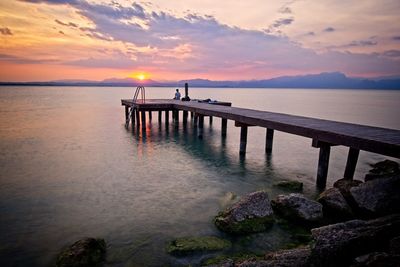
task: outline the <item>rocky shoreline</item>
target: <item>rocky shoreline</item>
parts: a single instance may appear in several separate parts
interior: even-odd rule
[[[297,248],[282,250],[255,257],[220,257],[205,261],[202,266],[277,266],[281,267],[316,266],[332,267],[337,266],[400,266],[400,172],[398,163],[388,160],[371,165],[372,169],[365,177],[365,181],[341,179],[335,182],[333,187],[322,192],[316,200],[310,199],[299,193],[291,193],[284,195],[279,195],[274,199],[270,200],[268,194],[262,190],[248,194],[223,211],[216,215],[213,222],[218,229],[229,235],[244,235],[268,231],[271,226],[281,220],[285,220],[294,225],[298,225],[308,230],[309,234]],[[104,261],[106,246],[103,239],[86,238],[76,242],[61,252],[57,258],[56,266],[99,266]],[[177,257],[188,254],[224,250],[231,247],[231,242],[220,238],[209,236],[173,239],[166,247],[167,252]],[[297,192],[301,191],[302,186],[297,182],[284,181],[276,185]]]

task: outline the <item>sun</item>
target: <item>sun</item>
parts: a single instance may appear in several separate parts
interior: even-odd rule
[[[145,74],[138,74],[136,77],[140,80],[142,81],[146,79],[146,78]]]

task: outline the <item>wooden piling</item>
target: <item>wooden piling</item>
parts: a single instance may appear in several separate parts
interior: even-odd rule
[[[344,175],[344,179],[352,180],[353,179],[359,155],[359,150],[350,147],[349,150],[346,165]]]
[[[131,122],[133,128],[135,124],[135,114],[134,109],[133,111],[132,109],[131,118]],[[133,107],[131,108],[133,109]],[[129,118],[128,119],[129,121]]]
[[[141,112],[142,125],[142,129],[146,129],[146,112],[144,111]]]
[[[198,115],[198,136],[201,140],[203,137],[204,121],[204,116],[202,115]]]
[[[188,115],[188,111],[183,111],[183,123],[186,124],[187,122]]]
[[[266,137],[265,152],[267,153],[271,153],[272,151],[273,143],[274,129],[267,128],[266,131]]]
[[[152,111],[149,111],[148,113],[149,121],[153,120],[152,119]]]
[[[198,124],[198,115],[196,114],[194,114],[194,120],[193,124],[194,128],[197,128]]]
[[[129,106],[126,105],[125,108],[125,122],[128,123],[129,117]]]
[[[328,171],[329,163],[330,151],[331,147],[329,144],[325,143],[321,143],[319,144],[320,148],[317,175],[317,187],[321,189],[325,188],[326,184]]]
[[[245,155],[246,153],[247,140],[248,126],[241,126],[240,141],[240,152],[239,150],[240,155]]]
[[[136,116],[136,125],[139,129],[140,125],[140,114],[138,109],[134,109],[132,116]]]
[[[160,109],[158,112],[158,122],[161,123],[162,121],[162,112]]]
[[[224,117],[221,121],[221,134],[224,138],[226,136],[227,132],[227,119],[224,119]]]
[[[169,110],[166,110],[165,113],[165,123],[168,124],[169,122]]]
[[[209,119],[209,124],[212,125],[213,121],[213,116],[210,116]]]

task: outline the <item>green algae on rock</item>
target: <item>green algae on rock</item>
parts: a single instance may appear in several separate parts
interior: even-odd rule
[[[231,247],[231,242],[227,240],[222,239],[212,236],[203,236],[201,237],[185,237],[174,240],[167,245],[167,252],[174,255],[185,255],[197,252],[212,251],[222,250]]]
[[[62,251],[58,256],[56,262],[56,267],[78,267],[95,266],[99,266],[105,258],[106,248],[106,244],[104,240],[105,239],[85,238],[76,242]]]
[[[285,181],[281,181],[274,184],[273,186],[278,187],[282,189],[294,191],[302,191],[303,189],[303,183],[301,182],[296,181],[284,180]]]
[[[215,217],[214,222],[219,229],[226,232],[236,234],[242,234],[260,232],[265,231],[274,223],[273,212],[267,193],[263,191],[259,191],[248,194],[239,201],[224,211],[221,212]]]

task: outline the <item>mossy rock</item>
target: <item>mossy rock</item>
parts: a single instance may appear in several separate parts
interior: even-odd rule
[[[374,164],[371,164],[371,167],[373,167],[365,177],[365,181],[368,181],[380,178],[384,178],[389,177],[400,174],[400,170],[399,165],[397,162],[389,160],[385,160]]]
[[[269,216],[270,217],[261,217],[247,218],[241,221],[231,221],[227,222],[226,218],[227,216],[225,212],[221,212],[215,217],[214,221],[215,225],[222,231],[234,234],[244,234],[261,232],[265,231],[272,226],[274,222],[274,218]]]
[[[247,260],[252,259],[259,259],[259,260],[263,259],[263,255],[250,254],[246,253],[236,253],[238,254],[228,255],[219,255],[215,257],[205,260],[201,263],[201,266],[216,266],[214,265],[221,266],[225,266],[224,263],[228,266],[233,266],[234,262]]]
[[[225,249],[231,247],[231,242],[227,240],[222,239],[212,236],[205,236],[201,237],[189,237],[179,238],[170,242],[167,246],[167,253],[180,256],[199,252],[216,251]]]
[[[76,267],[99,266],[103,262],[105,258],[106,248],[106,244],[104,240],[105,239],[85,238],[76,242],[62,251],[58,256],[56,262],[56,267]]]
[[[274,184],[275,187],[278,187],[282,189],[293,191],[302,191],[303,189],[303,183],[301,182],[295,181],[283,180],[285,181],[281,181]]]

